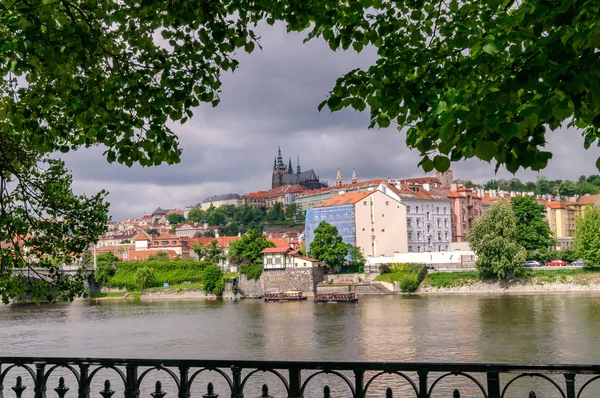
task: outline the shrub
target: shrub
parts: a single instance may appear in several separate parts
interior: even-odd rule
[[[223,272],[218,266],[214,265],[207,265],[202,274],[203,285],[205,293],[212,293],[219,296],[223,293],[224,287]]]
[[[379,266],[380,275],[381,274],[390,273],[391,271],[391,270],[390,266],[386,264],[383,264]]]
[[[420,284],[419,275],[417,274],[405,274],[400,278],[399,282],[399,286],[402,292],[406,292],[410,293],[416,291],[418,288]]]
[[[148,267],[143,267],[136,270],[134,278],[135,285],[141,290],[145,289],[149,287],[153,286],[155,279],[154,274],[154,270]]]
[[[163,283],[168,282],[174,285],[186,282],[202,282],[202,273],[207,263],[188,260],[182,260],[180,261],[151,261],[129,262],[119,262],[115,273],[104,286],[115,288],[132,288],[136,287],[135,274],[138,269],[146,267],[154,271],[154,279],[150,287],[161,287]]]

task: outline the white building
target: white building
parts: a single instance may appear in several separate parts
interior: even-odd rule
[[[439,252],[448,250],[449,246],[452,241],[451,212],[451,201],[442,189],[432,187],[428,184],[418,185],[407,185],[391,179],[389,183],[381,183],[378,189],[406,205],[406,217],[408,252]]]
[[[218,207],[226,205],[233,205],[237,207],[241,207],[243,201],[240,195],[236,194],[230,194],[216,195],[206,198],[199,206],[201,210],[207,210],[211,205],[218,208]]]
[[[289,247],[276,247],[274,248],[266,248],[261,251],[263,255],[263,269],[268,270],[282,270],[291,268],[295,269],[300,268],[311,268],[319,266],[319,260],[306,257],[300,256],[297,251]]]

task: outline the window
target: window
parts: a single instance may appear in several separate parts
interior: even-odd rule
[[[364,206],[367,206],[367,201],[363,201]]]
[[[421,232],[417,232],[417,240],[420,241],[421,239]]]
[[[382,218],[384,218],[385,214],[382,214]]]
[[[408,251],[411,252],[412,252],[413,248],[412,250],[412,246],[409,245],[408,247]]]
[[[389,201],[387,201],[385,202],[386,206],[389,206]]]
[[[430,220],[431,219],[430,214],[428,211],[426,214],[427,219]]]
[[[172,240],[172,244],[176,244],[176,240]]]
[[[440,219],[437,219],[437,227],[440,227],[441,226],[441,222]]]
[[[444,208],[444,214],[448,213],[447,212],[447,208],[445,206]]]
[[[161,243],[164,245],[168,245],[169,242],[167,240],[163,240]]]
[[[447,242],[448,238],[448,234],[449,233],[445,232],[445,239]]]
[[[408,237],[407,235],[408,239],[408,240],[412,240],[412,232],[408,232]]]
[[[420,219],[418,218],[417,217],[416,222],[417,227],[421,226],[420,225]]]
[[[419,212],[419,208],[420,207],[416,206],[415,211],[417,214]]]
[[[447,219],[444,219],[444,227],[447,227],[448,221]]]
[[[421,252],[421,246],[417,246],[417,251],[420,252]]]
[[[439,214],[439,207],[436,207],[436,213]]]
[[[365,228],[362,228],[362,231],[365,231]]]
[[[409,209],[411,209],[410,206],[406,206],[406,209],[407,213],[410,213],[411,210]]]
[[[277,256],[276,258],[275,256],[275,264],[279,265],[280,263],[281,265],[281,257]]]
[[[306,267],[306,262],[303,262],[303,266]]]
[[[438,241],[441,241],[441,232],[439,232],[438,231],[437,236]]]
[[[411,218],[407,218],[407,226],[411,226],[412,222]]]
[[[385,232],[385,229],[381,229],[381,232]]]
[[[273,259],[270,257],[266,259],[266,264],[273,264]]]

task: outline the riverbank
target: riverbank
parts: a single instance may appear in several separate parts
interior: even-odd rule
[[[530,293],[559,292],[600,292],[600,271],[580,269],[574,270],[558,270],[525,271],[525,275],[513,279],[509,281],[499,281],[495,279],[480,279],[475,272],[449,273],[430,273],[425,280],[417,290],[415,294],[453,294],[476,293],[512,293],[519,294]]]

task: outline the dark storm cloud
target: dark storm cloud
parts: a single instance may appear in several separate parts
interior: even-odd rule
[[[282,26],[260,28],[263,50],[239,55],[240,66],[235,73],[223,76],[222,103],[216,108],[202,106],[194,111],[194,117],[184,125],[172,126],[180,138],[183,154],[181,164],[149,168],[109,165],[102,156],[103,148],[93,148],[68,154],[65,158],[74,175],[76,190],[91,193],[104,189],[110,191],[111,213],[116,220],[152,212],[156,207],[173,208],[194,204],[211,195],[234,192],[241,194],[270,188],[271,168],[279,145],[286,162],[291,157],[295,169],[298,154],[303,169],[312,168],[321,178],[333,183],[338,166],[345,180],[349,180],[354,167],[359,179],[397,177],[404,178],[424,175],[416,166],[419,160],[418,152],[406,149],[404,135],[392,129],[367,129],[370,115],[347,110],[332,114],[326,110],[317,112],[317,105],[324,100],[338,77],[356,67],[367,67],[375,58],[373,52],[333,52],[320,40],[302,44],[303,35],[287,34]],[[596,147],[586,152],[582,148],[582,139],[578,132],[557,130],[548,134],[548,148],[556,154],[543,174],[551,178],[576,178],[581,174],[595,174],[595,160],[599,153]],[[475,159],[451,165],[456,177],[483,183],[491,178],[512,178],[503,168],[495,177],[493,165]],[[519,172],[517,178],[534,180],[538,174],[533,172]]]

